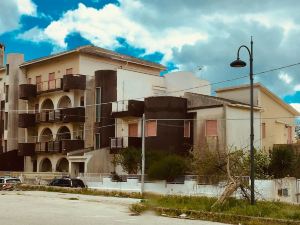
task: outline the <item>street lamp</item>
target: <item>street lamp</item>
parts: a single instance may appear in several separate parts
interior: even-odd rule
[[[239,55],[240,49],[243,48],[247,49],[248,53],[249,53],[250,69],[250,103],[251,107],[250,118],[250,158],[250,169],[251,189],[251,204],[254,205],[255,203],[255,195],[254,191],[255,177],[255,172],[254,151],[254,119],[253,117],[254,113],[253,92],[253,41],[251,36],[251,46],[250,50],[247,46],[243,45],[238,48],[237,55],[237,59],[230,64],[231,67],[239,68],[241,67],[245,67],[247,63],[241,60],[240,61]]]

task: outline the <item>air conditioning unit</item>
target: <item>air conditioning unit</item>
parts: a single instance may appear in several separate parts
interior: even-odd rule
[[[123,148],[123,138],[111,138],[111,142],[110,145],[111,149],[116,149]]]

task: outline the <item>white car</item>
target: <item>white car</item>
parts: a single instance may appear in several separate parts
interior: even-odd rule
[[[0,189],[1,187],[4,188],[8,186],[12,186],[16,184],[20,184],[21,182],[22,181],[18,178],[14,177],[0,177]]]

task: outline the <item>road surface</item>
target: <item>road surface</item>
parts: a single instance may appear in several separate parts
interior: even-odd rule
[[[157,216],[152,213],[146,213],[140,216],[132,216],[128,209],[129,205],[140,201],[136,199],[95,196],[90,196],[73,194],[69,194],[49,192],[0,192],[0,223],[4,225],[76,225],[141,225],[221,225],[221,223],[215,223],[211,222],[170,218]]]

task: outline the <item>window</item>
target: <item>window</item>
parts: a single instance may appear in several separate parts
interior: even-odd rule
[[[128,124],[128,137],[138,137],[138,123],[130,123],[132,124]]]
[[[9,75],[9,64],[6,64],[6,75]]]
[[[290,126],[287,127],[288,131],[287,129],[288,135],[287,144],[292,144],[293,140],[292,142],[292,127]]]
[[[5,122],[4,120],[5,124],[4,125],[6,131],[8,128],[8,112],[5,112]]]
[[[95,136],[95,147],[96,149],[100,149],[100,133],[96,133]]]
[[[96,122],[100,122],[101,116],[101,89],[102,88],[98,87],[96,89],[96,103],[95,101],[96,107]]]
[[[4,143],[4,149],[6,153],[7,151],[7,140],[5,140]]]
[[[262,123],[262,137],[263,139],[266,138],[266,124],[264,123]]]
[[[51,73],[49,73],[48,78],[48,88],[49,90],[57,88],[55,86],[55,73],[53,72]]]
[[[8,102],[9,94],[9,85],[5,85],[5,102]]]
[[[36,75],[36,79],[37,91],[42,91],[42,82],[41,75],[37,76]]]
[[[190,121],[184,121],[184,137],[186,138],[190,138]]]
[[[205,131],[206,137],[217,136],[218,136],[217,133],[217,120],[206,120],[205,129],[206,133]]]
[[[147,137],[150,137],[157,136],[157,121],[155,120],[148,120],[150,121],[146,121],[146,131],[145,129],[146,133],[145,131]]]
[[[282,188],[284,189],[278,189],[278,196],[288,197],[288,189],[286,188]]]
[[[37,76],[36,77],[36,84],[38,84],[42,82],[41,77],[41,75]]]
[[[73,73],[73,68],[70,68],[66,69],[66,75],[74,74]]]
[[[80,106],[84,106],[84,96],[81,96],[80,99]]]

